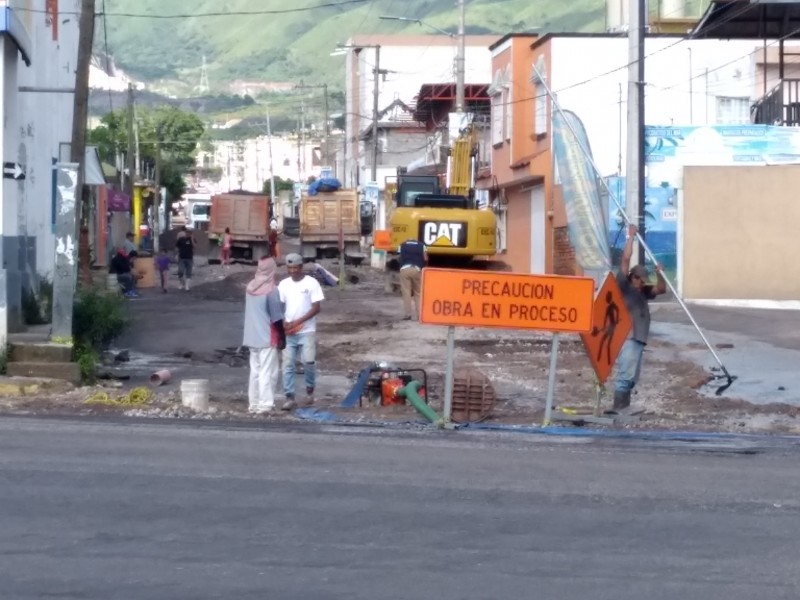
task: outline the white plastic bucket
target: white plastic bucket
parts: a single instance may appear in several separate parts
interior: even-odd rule
[[[197,411],[207,411],[209,404],[209,381],[205,379],[195,379],[191,380],[181,380],[181,393],[182,405]]]

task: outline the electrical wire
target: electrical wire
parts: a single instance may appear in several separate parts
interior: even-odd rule
[[[375,0],[340,0],[336,2],[327,2],[312,6],[277,9],[266,9],[200,12],[164,14],[150,13],[116,12],[95,12],[95,16],[101,16],[105,15],[114,17],[151,19],[155,20],[182,19],[204,17],[248,16],[267,15],[278,15],[305,12],[329,8],[336,8],[349,5],[370,3]],[[14,12],[27,12],[37,14],[48,14],[47,10],[23,7],[15,7]],[[79,16],[81,11],[60,11],[59,15],[72,16]]]

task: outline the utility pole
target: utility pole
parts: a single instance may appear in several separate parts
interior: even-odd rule
[[[301,125],[302,147],[301,159],[302,161],[302,171],[305,176],[307,174],[306,163],[306,151],[305,153],[306,146],[305,131],[306,127],[305,120],[305,107],[304,100],[301,100]]]
[[[380,64],[380,45],[375,45],[375,52],[374,87],[373,110],[372,135],[373,147],[373,152],[371,170],[371,182],[377,182],[378,144],[378,130],[379,108],[379,92]]]
[[[324,104],[324,158],[325,166],[330,166],[329,153],[329,135],[330,131],[329,122],[328,86],[327,83],[323,84]]]
[[[266,111],[268,144],[269,157],[270,179],[270,196],[273,207],[273,219],[274,217],[275,195],[275,184],[274,171],[272,147],[271,132],[271,125],[269,109],[268,106]]]
[[[645,168],[644,145],[645,105],[644,99],[645,83],[645,35],[647,19],[647,0],[629,0],[629,21],[628,34],[629,57],[628,92],[626,191],[626,214],[637,226],[643,240],[645,236]],[[638,264],[645,264],[645,251],[643,245],[635,242],[634,246]]]
[[[136,165],[134,131],[134,88],[132,83],[128,83],[127,110],[127,167],[128,175],[125,188],[128,195],[132,199]]]
[[[82,0],[79,21],[79,31],[70,155],[71,166],[77,169],[74,195],[71,204],[68,198],[61,197],[55,224],[56,250],[53,289],[53,320],[51,334],[53,338],[72,338],[72,329],[74,298],[77,281],[77,269],[79,262],[86,270],[86,276],[89,276],[88,238],[83,245],[81,221],[84,198],[84,174],[89,87],[89,75],[94,34],[95,0]],[[79,246],[84,251],[78,252]]]
[[[459,16],[458,39],[458,48],[456,62],[456,113],[462,113],[465,109],[465,19],[465,0],[458,0]]]
[[[301,121],[298,115],[297,122],[297,160],[298,178],[298,182],[302,184],[302,178],[301,155],[301,142],[300,125]]]
[[[159,250],[159,238],[161,233],[160,222],[160,208],[162,203],[161,192],[161,133],[157,131],[156,148],[154,178],[155,188],[153,226],[153,250],[156,254]]]

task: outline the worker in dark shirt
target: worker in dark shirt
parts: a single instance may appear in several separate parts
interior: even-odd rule
[[[183,226],[176,240],[176,248],[178,256],[178,275],[181,289],[189,291],[193,268],[193,255],[196,242],[192,233],[187,230],[186,226]]]
[[[622,254],[620,270],[617,276],[617,281],[633,323],[631,334],[624,344],[617,359],[615,369],[613,413],[624,414],[630,411],[631,394],[640,376],[644,349],[648,341],[651,319],[649,305],[649,301],[666,292],[666,282],[663,276],[661,264],[655,266],[656,280],[655,286],[648,282],[649,275],[644,265],[630,265],[633,253],[633,245],[637,232],[636,226],[629,224],[627,241]]]
[[[110,262],[110,269],[111,273],[116,274],[117,280],[121,286],[126,297],[134,297],[138,295],[134,289],[134,285],[135,281],[131,266],[131,261],[125,248],[121,247]]]
[[[404,308],[404,320],[412,320],[412,296],[415,311],[413,314],[419,317],[420,308],[419,301],[421,286],[421,273],[427,262],[427,253],[425,245],[417,239],[408,239],[400,245],[400,269],[399,278]]]

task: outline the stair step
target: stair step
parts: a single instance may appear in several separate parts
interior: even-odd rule
[[[10,344],[10,349],[9,362],[21,362],[44,363],[50,362],[59,363],[70,362],[72,357],[72,347],[68,345],[43,342],[41,343],[14,343]]]
[[[7,365],[7,374],[11,376],[22,377],[38,377],[65,380],[78,386],[81,382],[81,377],[80,368],[77,363],[69,362],[9,362]]]

